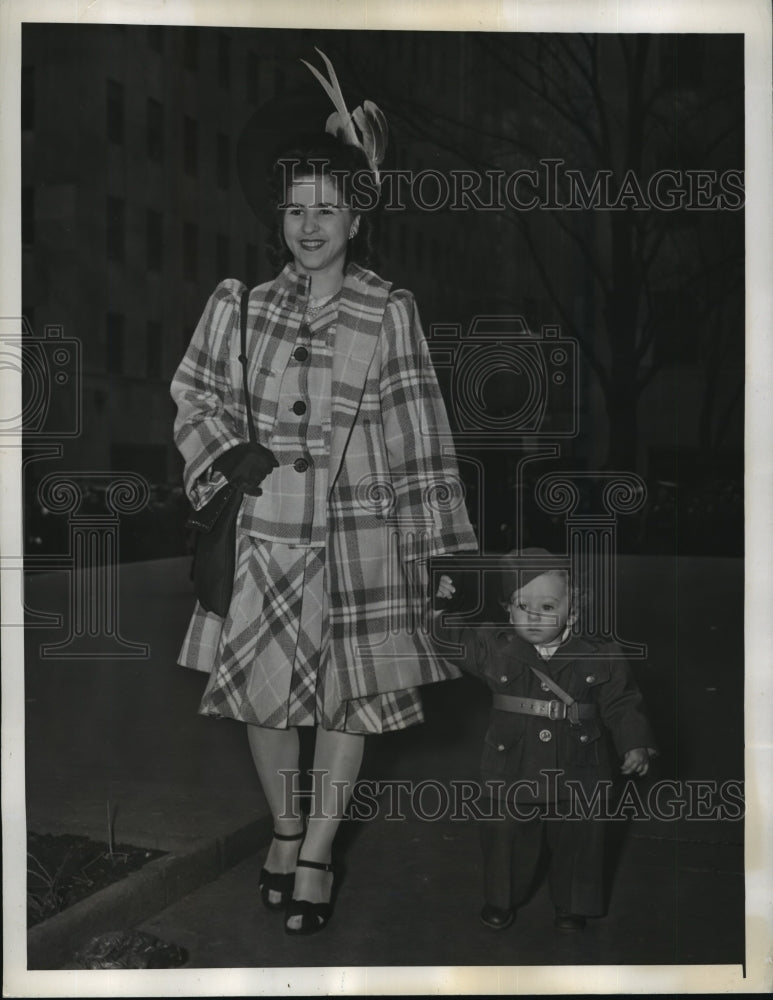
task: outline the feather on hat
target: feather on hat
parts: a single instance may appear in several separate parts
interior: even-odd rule
[[[314,47],[322,58],[328,71],[328,81],[318,69],[305,60],[301,60],[317,79],[331,100],[336,110],[330,114],[326,122],[325,131],[347,144],[360,147],[367,157],[378,184],[379,180],[378,166],[383,162],[388,140],[388,126],[385,116],[375,103],[366,99],[361,106],[349,113],[332,63],[321,49]]]

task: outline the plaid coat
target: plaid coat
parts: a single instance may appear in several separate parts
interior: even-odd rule
[[[342,286],[333,349],[326,561],[329,614],[328,668],[336,671],[343,698],[354,699],[459,676],[457,670],[434,653],[425,620],[426,560],[430,556],[478,547],[467,516],[444,404],[429,358],[412,294],[396,290],[373,273],[350,263]],[[208,480],[208,468],[221,453],[248,438],[239,356],[239,303],[243,285],[231,280],[221,283],[211,297],[170,389],[178,408],[174,439],[185,460],[184,483],[194,507],[205,503],[214,488]],[[281,381],[304,315],[311,280],[289,266],[273,281],[250,292],[247,352],[252,409],[259,441],[270,448]],[[200,637],[186,653],[185,664],[209,671],[216,663],[223,620],[196,607],[192,632]],[[240,529],[261,536],[260,498],[246,496],[241,507]]]

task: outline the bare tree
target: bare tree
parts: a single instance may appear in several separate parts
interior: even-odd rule
[[[624,35],[460,35],[455,79],[442,88],[422,86],[420,79],[389,76],[384,65],[352,57],[349,71],[364,92],[378,92],[394,125],[422,144],[432,143],[443,155],[478,172],[537,170],[532,187],[541,208],[527,212],[507,201],[490,224],[511,226],[564,330],[577,339],[602,392],[608,419],[608,467],[629,467],[638,461],[640,401],[645,390],[675,358],[703,365],[702,446],[709,455],[723,424],[719,412],[739,406],[743,381],[743,229],[742,196],[743,136],[742,45],[731,37]],[[475,284],[475,255],[469,255],[470,283]],[[497,265],[482,254],[487,270]],[[666,311],[672,303],[680,323]]]

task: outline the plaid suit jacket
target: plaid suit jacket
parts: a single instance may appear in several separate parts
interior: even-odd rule
[[[468,519],[445,408],[425,342],[412,294],[394,289],[374,273],[350,263],[342,287],[333,350],[327,548],[329,619],[328,668],[337,670],[345,698],[357,698],[458,676],[458,670],[438,657],[429,639],[425,606],[427,557],[478,547]],[[239,356],[239,303],[243,285],[230,279],[220,284],[210,299],[171,386],[178,409],[174,439],[185,460],[184,483],[194,506],[204,503],[214,488],[206,473],[219,454],[248,438]],[[252,410],[259,440],[270,448],[281,380],[304,315],[311,280],[288,265],[277,279],[250,291],[247,353]],[[201,670],[212,667],[221,620],[197,608],[202,632],[209,637],[202,645]],[[259,535],[259,498],[244,497],[240,519],[240,530]]]

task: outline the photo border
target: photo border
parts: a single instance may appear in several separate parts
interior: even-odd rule
[[[773,649],[770,510],[773,455],[770,445],[773,307],[770,276],[773,272],[773,205],[771,173],[771,8],[764,0],[737,0],[733,3],[678,0],[657,7],[646,0],[604,5],[594,0],[542,0],[526,2],[415,0],[340,0],[335,4],[273,0],[169,0],[165,3],[107,0],[69,5],[57,0],[8,0],[0,5],[0,101],[2,210],[0,214],[0,245],[5,249],[0,276],[0,315],[21,316],[19,101],[21,21],[98,23],[189,24],[204,26],[417,30],[651,32],[737,32],[745,34],[746,140],[746,321],[747,355],[745,465],[746,507],[745,721],[746,749],[746,966],[419,967],[295,969],[187,969],[138,972],[27,971],[23,865],[15,863],[24,850],[24,676],[22,628],[3,628],[2,704],[4,960],[4,996],[100,996],[403,994],[703,993],[769,992],[773,978],[769,949],[773,933],[773,807],[770,791],[773,768],[773,710],[769,666]],[[21,552],[21,448],[0,444],[0,552]],[[22,574],[2,574],[2,620],[22,621],[21,587],[8,586]],[[6,371],[0,373],[3,403],[20,413],[21,381]]]

